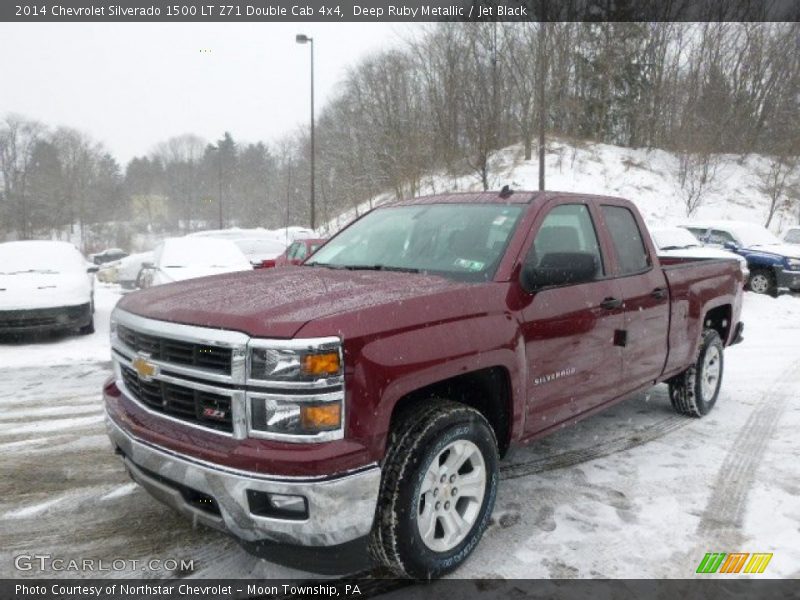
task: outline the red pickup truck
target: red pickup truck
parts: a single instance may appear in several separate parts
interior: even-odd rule
[[[505,191],[419,197],[372,210],[333,238],[302,266],[216,276],[161,286],[125,296],[112,314],[111,334],[115,372],[104,388],[109,436],[133,478],[158,499],[199,522],[231,533],[252,551],[262,544],[333,548],[341,553],[367,543],[374,559],[403,575],[434,578],[458,567],[473,550],[489,521],[498,487],[498,462],[512,444],[526,443],[658,383],[667,382],[675,411],[700,418],[716,404],[723,372],[723,348],[741,340],[742,273],[735,260],[680,258],[660,263],[641,217],[631,202],[613,197]]]

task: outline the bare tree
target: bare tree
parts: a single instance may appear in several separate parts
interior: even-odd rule
[[[776,212],[784,207],[788,207],[790,198],[789,194],[798,165],[798,157],[783,157],[777,156],[771,158],[767,169],[758,174],[759,180],[759,189],[769,198],[765,227],[769,227]]]
[[[20,238],[27,239],[32,236],[34,225],[31,221],[31,199],[28,193],[28,183],[33,155],[36,145],[45,133],[45,129],[40,123],[15,115],[8,115],[0,128],[0,176],[2,176],[4,205],[6,217]]]
[[[694,152],[683,152],[678,155],[678,176],[679,194],[683,202],[686,216],[692,216],[704,202],[708,193],[713,192],[715,188],[717,172],[719,165],[719,157],[710,153]]]

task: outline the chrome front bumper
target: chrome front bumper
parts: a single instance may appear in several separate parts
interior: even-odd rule
[[[189,518],[247,541],[269,540],[295,545],[320,547],[338,545],[367,535],[372,527],[380,484],[380,467],[373,465],[358,471],[330,479],[272,477],[230,469],[193,459],[144,442],[130,435],[106,415],[106,426],[113,445],[120,454],[132,478],[156,498]],[[305,497],[309,514],[304,520],[276,518],[252,514],[247,491]],[[208,496],[216,503],[212,510],[201,508],[187,499],[187,490]]]

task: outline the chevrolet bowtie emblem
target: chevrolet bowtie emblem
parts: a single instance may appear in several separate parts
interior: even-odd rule
[[[132,362],[132,366],[141,380],[148,381],[157,375],[159,370],[158,366],[148,361],[149,355],[137,355]]]

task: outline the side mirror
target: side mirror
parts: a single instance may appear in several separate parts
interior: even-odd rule
[[[97,273],[99,270],[99,266],[97,265],[89,265],[87,268],[87,273],[94,274],[92,273]]]
[[[547,287],[584,283],[594,280],[598,269],[597,259],[593,254],[578,252],[566,252],[545,254],[537,267],[531,264],[524,265],[521,275],[521,285],[526,291],[530,292]]]
[[[723,243],[723,248],[731,251],[735,251],[739,248],[737,244],[733,242],[729,241],[727,241]]]
[[[156,268],[154,263],[149,261],[148,262],[144,262],[143,261],[141,269],[153,270]]]

